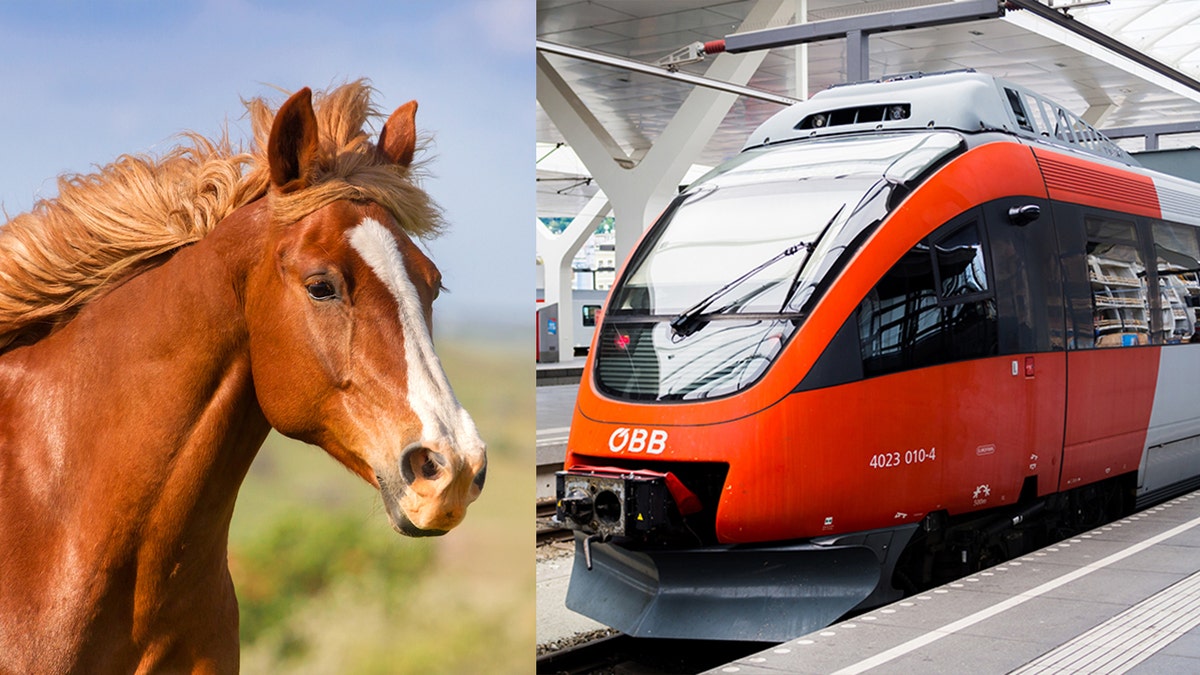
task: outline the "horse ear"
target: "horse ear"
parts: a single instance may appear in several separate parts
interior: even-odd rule
[[[291,96],[280,108],[275,117],[268,140],[268,159],[271,183],[281,192],[286,193],[305,188],[310,184],[311,174],[316,162],[318,143],[317,124],[311,101],[311,90],[307,86]]]
[[[416,141],[415,116],[418,106],[417,101],[413,100],[398,107],[389,118],[380,133],[378,146],[381,151],[388,159],[402,166],[409,166],[413,159]]]

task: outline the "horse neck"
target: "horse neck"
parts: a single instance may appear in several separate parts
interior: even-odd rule
[[[240,286],[262,246],[261,208],[248,207],[230,217],[202,241],[185,248],[159,266],[135,276],[81,310],[71,322],[38,343],[13,351],[9,356],[20,356],[27,381],[46,395],[33,397],[27,419],[53,428],[31,427],[48,440],[38,473],[50,475],[45,490],[72,485],[68,498],[55,494],[56,507],[74,513],[77,536],[109,537],[110,564],[136,554],[141,565],[146,544],[165,553],[177,546],[208,547],[224,565],[224,548],[236,493],[269,427],[256,401],[250,373],[246,331],[240,305]]]

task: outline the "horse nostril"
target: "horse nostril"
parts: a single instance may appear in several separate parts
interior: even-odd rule
[[[431,459],[427,459],[421,467],[422,476],[429,480],[435,479],[439,472],[439,468],[435,462]]]
[[[400,460],[401,475],[406,485],[412,485],[417,479],[418,472],[424,480],[433,480],[437,478],[446,462],[445,457],[439,453],[421,445],[413,444],[402,453]]]
[[[479,471],[473,479],[473,483],[478,489],[482,490],[484,486],[486,478],[487,469],[486,458],[484,465]]]

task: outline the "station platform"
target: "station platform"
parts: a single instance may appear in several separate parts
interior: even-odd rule
[[[1200,492],[1195,492],[957,581],[751,655],[708,672],[724,674],[833,673],[1175,673],[1200,673]]]
[[[562,384],[578,384],[583,376],[583,364],[587,363],[588,357],[573,357],[561,360],[560,362],[535,364],[536,380],[536,387],[553,387]]]
[[[557,362],[535,364],[536,386],[551,386],[572,384],[577,385],[580,381],[587,356],[580,357],[569,357]]]

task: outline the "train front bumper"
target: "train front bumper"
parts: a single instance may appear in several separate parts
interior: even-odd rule
[[[864,609],[894,601],[903,595],[890,585],[891,572],[899,555],[916,529],[916,524],[896,528],[789,544],[758,546],[713,546],[687,549],[633,550],[614,542],[587,541],[590,535],[577,531],[575,560],[566,602],[568,608],[635,637],[648,637],[779,642],[825,627],[857,608]]]

